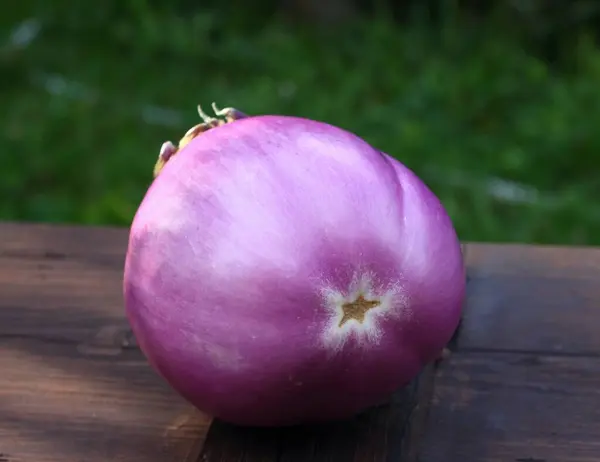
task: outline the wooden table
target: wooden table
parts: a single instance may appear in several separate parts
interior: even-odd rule
[[[147,365],[128,329],[122,306],[121,281],[127,231],[120,229],[1,224],[0,235],[0,462],[199,461],[391,461],[418,460],[422,462],[600,462],[600,249],[468,244],[466,250],[469,276],[467,305],[462,326],[448,358],[425,369],[417,381],[397,393],[392,403],[342,424],[299,430],[242,430],[212,422],[177,396]]]

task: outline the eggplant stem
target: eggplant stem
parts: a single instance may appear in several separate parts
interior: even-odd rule
[[[200,103],[197,107],[197,110],[199,115],[203,121],[205,123],[209,125],[213,124],[213,123],[218,121],[218,120],[206,114],[202,109]]]
[[[197,105],[197,111],[203,122],[196,125],[188,130],[179,142],[177,146],[170,142],[165,142],[161,147],[157,162],[155,164],[153,172],[154,178],[156,178],[164,166],[171,158],[194,138],[213,128],[233,122],[248,116],[234,108],[228,107],[220,110],[214,101],[211,105],[212,110],[218,118],[212,117],[204,112],[200,104]]]

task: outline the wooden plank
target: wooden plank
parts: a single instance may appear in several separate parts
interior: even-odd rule
[[[152,372],[138,349],[124,350],[118,355],[111,351],[82,354],[74,344],[15,338],[0,338],[0,450],[6,462],[51,462],[78,461],[95,462],[117,460],[125,462],[150,461],[192,462],[196,460],[210,421],[169,389],[165,382]]]
[[[125,327],[122,293],[122,273],[127,240],[127,230],[123,229],[37,225],[0,224],[0,324],[0,335],[34,336],[63,341],[83,342],[110,329],[121,329]]]
[[[348,421],[308,427],[294,427],[275,429],[253,429],[237,427],[218,421],[213,422],[204,445],[199,461],[204,462],[289,462],[324,461],[385,462],[414,461],[416,456],[415,443],[420,437],[424,424],[428,405],[432,391],[434,366],[427,366],[421,375],[408,386],[399,391],[390,402],[370,410]]]
[[[533,352],[553,352],[567,354],[600,354],[600,308],[600,249],[582,248],[537,247],[518,245],[493,245],[469,244],[467,257],[470,279],[467,305],[463,320],[462,330],[458,343],[458,350]]]
[[[151,369],[135,345],[126,322],[122,302],[122,271],[127,235],[127,230],[3,224],[0,228],[0,373],[0,456],[1,462],[128,461],[192,462],[197,460],[210,420],[181,399]]]
[[[529,353],[459,353],[453,355],[438,369],[426,434],[420,445],[419,462],[462,462],[466,461],[489,462],[585,462],[600,461],[600,405],[600,364],[598,357],[546,356]]]

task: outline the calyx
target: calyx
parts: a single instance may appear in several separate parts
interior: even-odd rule
[[[203,133],[209,130],[235,121],[247,117],[247,115],[232,107],[219,109],[214,102],[211,106],[216,117],[212,117],[206,114],[199,104],[197,108],[198,113],[203,122],[189,129],[180,140],[177,146],[170,141],[163,143],[161,147],[157,162],[154,167],[153,175],[156,178],[169,160],[192,140]]]

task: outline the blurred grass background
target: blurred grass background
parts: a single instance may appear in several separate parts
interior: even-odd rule
[[[0,220],[128,225],[151,179],[152,168],[162,141],[176,140],[197,121],[196,103],[234,106],[250,114],[276,113],[315,118],[350,130],[411,167],[442,198],[463,240],[577,244],[600,244],[600,50],[597,45],[600,4],[596,1],[490,1],[484,9],[479,2],[436,1],[272,0],[240,1],[140,0],[95,2],[22,0],[5,5],[0,16]]]

